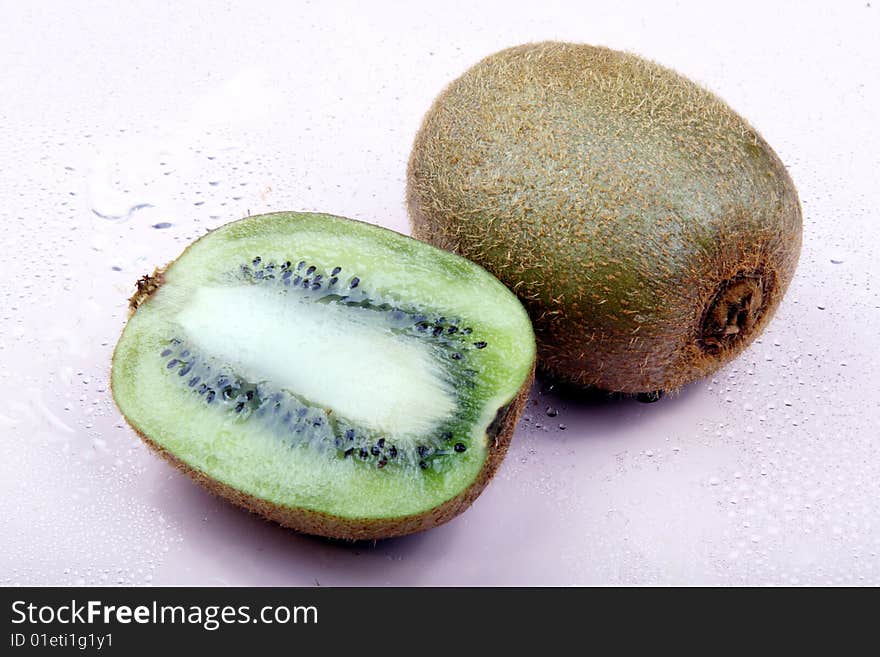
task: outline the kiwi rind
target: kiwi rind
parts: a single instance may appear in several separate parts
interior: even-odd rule
[[[675,390],[718,369],[738,355],[768,324],[791,281],[800,252],[802,221],[797,192],[782,162],[758,132],[716,96],[669,69],[631,54],[582,44],[547,42],[516,46],[485,58],[446,88],[428,111],[417,135],[408,166],[407,203],[414,236],[477,261],[518,294],[529,311],[538,338],[539,367],[555,377],[586,386],[627,393]]]
[[[353,540],[386,538],[424,530],[446,522],[466,509],[480,493],[492,477],[505,454],[519,415],[524,407],[534,374],[534,357],[532,357],[529,373],[512,399],[497,412],[496,419],[487,430],[488,446],[485,458],[478,474],[467,487],[453,497],[422,513],[399,516],[356,517],[335,515],[304,507],[276,504],[213,478],[207,473],[180,458],[148,435],[130,417],[125,418],[149,448],[173,464],[215,494],[285,526],[299,531],[328,537]],[[173,262],[138,280],[137,290],[129,301],[130,317],[151,300],[166,282],[166,276],[183,255]],[[278,213],[235,223],[251,222],[240,227],[230,223],[231,228],[246,234],[254,219],[286,221],[295,221],[300,218],[304,221],[323,220],[363,226],[362,230],[385,231],[374,226],[327,215]],[[111,372],[111,388],[118,406],[117,389]],[[406,237],[395,234],[395,238],[415,242]],[[185,255],[196,243],[192,243],[184,252]]]

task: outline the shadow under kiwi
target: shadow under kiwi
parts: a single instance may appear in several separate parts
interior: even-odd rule
[[[650,393],[634,394],[609,392],[593,388],[587,388],[554,378],[545,372],[538,371],[526,408],[519,421],[518,429],[527,431],[532,435],[565,433],[586,439],[599,435],[604,437],[631,434],[634,425],[653,422],[680,412],[682,407],[690,405],[699,394],[700,386],[692,384],[670,394]]]

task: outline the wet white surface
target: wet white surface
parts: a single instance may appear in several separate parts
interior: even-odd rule
[[[3,1],[0,24],[0,194],[3,231],[0,257],[0,584],[122,584],[397,585],[456,584],[880,584],[880,389],[878,257],[880,52],[876,44],[880,8],[869,3],[733,3],[720,10],[705,3],[541,3],[538,16],[534,4],[416,3],[236,3],[222,4],[89,3],[75,9]],[[147,452],[114,408],[108,389],[109,362],[135,278],[176,256],[196,235],[246,214],[285,209],[320,210],[358,218],[407,232],[403,180],[410,144],[422,115],[443,85],[486,54],[512,44],[547,38],[589,42],[635,51],[681,71],[717,92],[759,129],[789,167],[804,204],[805,242],[797,277],[769,330],[740,359],[716,375],[656,404],[580,400],[539,385],[496,480],[466,514],[429,534],[352,547],[293,534],[216,500]]]

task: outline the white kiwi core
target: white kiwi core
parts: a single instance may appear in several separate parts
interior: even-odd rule
[[[304,299],[281,303],[277,292],[252,286],[203,287],[196,290],[189,304],[180,311],[176,319],[199,348],[225,362],[247,378],[291,391],[362,426],[398,436],[416,436],[432,429],[455,410],[454,392],[437,367],[426,342],[409,339],[388,329],[377,313]]]

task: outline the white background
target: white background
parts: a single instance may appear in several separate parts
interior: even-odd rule
[[[880,9],[867,2],[485,3],[24,3],[0,2],[0,557],[0,584],[738,584],[880,584],[878,281]],[[135,278],[170,259],[205,230],[250,213],[287,209],[322,210],[408,231],[404,202],[405,163],[420,119],[441,87],[485,55],[513,44],[552,38],[627,49],[671,66],[718,93],[760,130],[790,169],[804,209],[804,250],[794,283],[767,333],[740,358],[715,376],[649,406],[630,400],[600,403],[560,396],[540,382],[497,478],[467,513],[430,533],[370,545],[345,545],[297,535],[218,501],[148,453],[118,414],[108,392],[109,362]]]

